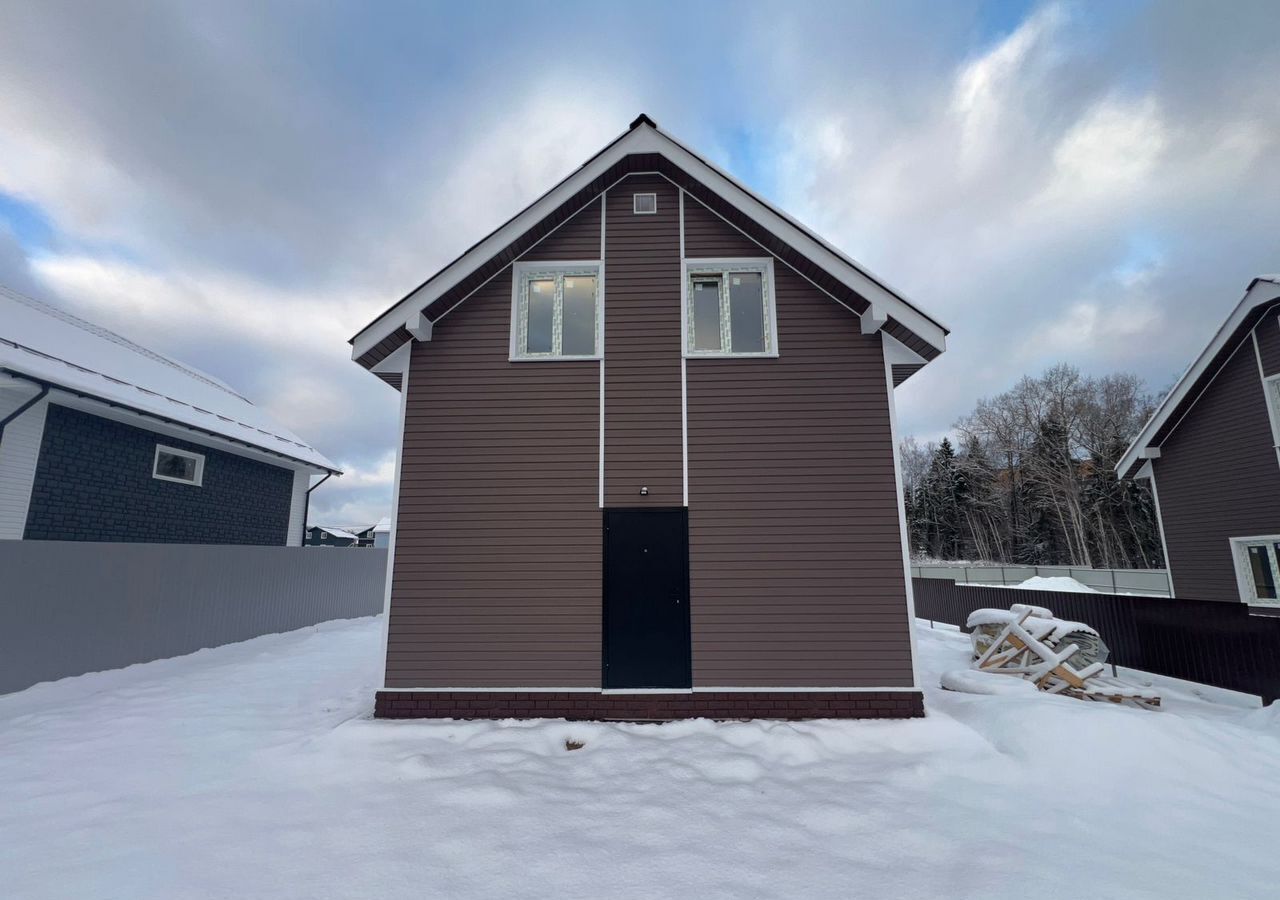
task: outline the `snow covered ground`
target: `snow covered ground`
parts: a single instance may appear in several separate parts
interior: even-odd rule
[[[966,663],[967,641],[955,630],[918,629],[929,718],[917,721],[642,725],[382,722],[368,719],[377,671],[379,622],[368,619],[325,625],[117,671],[63,680],[0,699],[0,895],[15,898],[557,898],[917,898],[1050,896],[1230,898],[1275,897],[1280,878],[1280,710],[1244,709],[1178,694],[1158,714],[1038,695],[974,696],[937,691],[938,673]]]

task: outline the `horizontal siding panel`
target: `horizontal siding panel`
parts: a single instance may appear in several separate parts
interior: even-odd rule
[[[878,337],[861,335],[857,318],[780,262],[775,267],[780,357],[774,359],[688,360],[688,395],[691,587],[695,685],[706,686],[910,686],[912,673],[902,554],[883,356]],[[697,203],[686,203],[686,248],[691,256],[762,256],[761,250]]]
[[[388,643],[387,686],[393,688],[470,686],[592,687],[600,683],[601,520],[597,506],[599,435],[599,362],[512,363],[508,360],[512,277],[508,269],[435,326],[432,341],[412,345]],[[599,257],[599,208],[582,212],[531,253],[531,258]],[[530,611],[555,631],[531,630]]]
[[[605,503],[610,506],[680,506],[683,500],[680,359],[679,193],[667,179],[637,174],[609,189],[606,206],[605,423]],[[634,215],[631,198],[636,192],[657,193],[657,214]],[[641,487],[649,489],[646,497],[638,494]]]
[[[598,199],[593,199],[577,213],[565,221],[547,236],[520,256],[521,260],[536,261],[561,261],[598,260],[601,238],[601,204]]]
[[[1280,469],[1275,452],[1265,398],[1252,339],[1246,336],[1186,415],[1161,445],[1161,456],[1153,465],[1172,578],[1177,597],[1235,602],[1240,600],[1229,540],[1234,537],[1280,533]],[[1259,324],[1261,328],[1280,328],[1270,317]]]
[[[510,363],[508,355],[511,273],[499,270],[512,259],[595,259],[599,255],[600,203],[556,211],[560,227],[522,240],[485,277],[501,272],[437,325],[432,342],[413,345],[388,646],[388,687],[592,687],[600,685],[601,515],[597,505],[600,373],[605,372],[606,503],[617,506],[678,506],[682,503],[679,194],[667,179],[635,175],[611,188],[606,198],[605,354],[601,362]],[[878,337],[860,335],[856,316],[780,262],[775,286],[782,356],[775,360],[690,360],[689,369],[691,584],[695,683],[703,686],[894,687],[911,684],[910,650],[883,362]],[[685,209],[689,256],[765,256],[760,245],[691,197]],[[658,216],[633,216],[631,193],[658,193]],[[773,238],[771,245],[816,280],[832,280]],[[841,286],[818,281],[855,309],[866,303]]]

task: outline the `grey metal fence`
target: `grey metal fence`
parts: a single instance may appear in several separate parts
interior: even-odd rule
[[[948,579],[963,584],[998,585],[1015,585],[1033,577],[1069,577],[1098,591],[1110,593],[1129,593],[1169,597],[1171,593],[1168,572],[1163,569],[1098,569],[1062,566],[1020,566],[943,564],[912,565],[911,572],[913,577]]]
[[[0,541],[0,693],[15,691],[43,681],[185,654],[266,634],[283,632],[328,620],[366,616],[382,612],[387,551],[379,549],[339,550],[311,548],[208,545]]]

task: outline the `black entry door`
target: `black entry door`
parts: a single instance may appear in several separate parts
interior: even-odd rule
[[[604,685],[605,689],[690,688],[691,671],[688,570],[688,522],[686,508],[669,509],[608,509],[604,511]]]

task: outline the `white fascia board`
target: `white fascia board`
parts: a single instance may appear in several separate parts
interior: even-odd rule
[[[860,316],[861,322],[860,327],[862,335],[871,335],[881,330],[887,321],[887,314],[875,304],[869,304],[867,308]]]
[[[421,310],[411,314],[405,323],[405,327],[415,340],[424,341],[430,341],[432,336],[432,322]]]
[[[352,359],[359,359],[408,320],[412,314],[425,309],[477,268],[624,157],[633,154],[654,153],[662,155],[743,213],[795,248],[888,316],[892,316],[939,351],[945,350],[946,328],[925,316],[848,258],[794,221],[760,201],[736,181],[690,152],[667,134],[647,124],[640,124],[480,243],[365,328],[352,340]]]
[[[1115,470],[1121,477],[1142,458],[1153,458],[1143,455],[1146,451],[1159,449],[1149,446],[1150,439],[1166,422],[1174,410],[1188,397],[1213,358],[1221,351],[1249,313],[1258,306],[1280,299],[1280,285],[1268,277],[1261,277],[1254,280],[1225,322],[1219,328],[1205,348],[1186,369],[1116,465]]]

